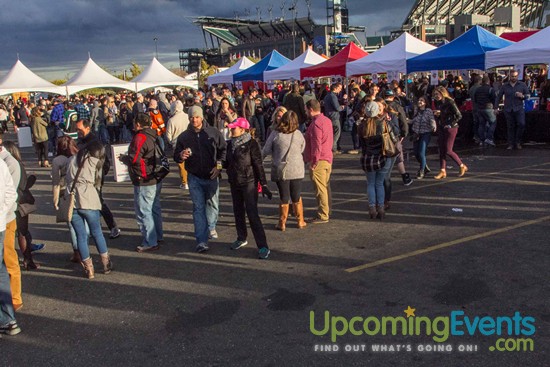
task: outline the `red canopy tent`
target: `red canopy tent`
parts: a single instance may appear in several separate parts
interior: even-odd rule
[[[346,63],[349,62],[354,61],[368,55],[369,54],[361,49],[352,42],[351,41],[348,45],[330,59],[320,64],[313,66],[301,69],[300,74],[301,79],[309,77],[315,78],[316,77],[321,77],[337,75],[345,77],[346,73]]]
[[[501,34],[500,37],[507,40],[515,42],[518,42],[538,32],[540,30],[536,30],[532,31],[514,32],[506,32]]]

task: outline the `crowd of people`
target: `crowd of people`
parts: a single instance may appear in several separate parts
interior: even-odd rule
[[[39,167],[51,167],[53,206],[57,210],[59,222],[65,222],[72,251],[70,261],[81,264],[86,278],[94,279],[95,271],[88,239],[93,237],[104,275],[115,269],[102,228],[101,217],[105,219],[111,240],[120,237],[121,231],[102,193],[104,180],[114,159],[127,165],[133,187],[135,216],[142,239],[135,251],[142,253],[158,250],[164,241],[161,195],[163,181],[170,169],[166,152],[171,150],[181,181],[180,188],[189,192],[193,207],[195,250],[201,254],[209,250],[209,240],[218,238],[220,173],[225,169],[230,189],[237,237],[228,247],[234,251],[248,245],[247,218],[261,259],[268,259],[271,251],[258,208],[259,193],[271,200],[272,196],[264,169],[266,158],[270,156],[270,179],[277,186],[279,215],[275,230],[285,231],[290,212],[296,217],[296,227],[303,230],[309,225],[328,223],[331,215],[331,175],[334,156],[343,153],[342,133],[350,130],[352,146],[346,152],[360,155],[367,182],[369,218],[382,220],[391,206],[392,170],[396,167],[405,186],[414,183],[405,166],[403,143],[406,138],[412,140],[419,168],[415,179],[424,179],[431,171],[427,163],[427,147],[433,134],[438,136],[440,170],[434,179],[447,178],[447,156],[456,161],[460,178],[469,170],[453,149],[461,117],[461,105],[467,90],[474,106],[475,140],[483,145],[494,146],[495,110],[504,96],[504,112],[508,125],[508,149],[521,149],[521,138],[525,123],[523,102],[531,93],[530,87],[518,79],[514,70],[506,81],[492,80],[487,76],[474,76],[469,87],[456,78],[445,79],[437,86],[431,86],[425,77],[405,89],[405,81],[353,82],[345,86],[338,82],[313,86],[306,82],[279,86],[271,91],[211,87],[200,91],[176,90],[172,93],[139,93],[93,96],[83,95],[34,100],[0,101],[0,125],[7,132],[9,120],[17,128],[29,126],[32,132]],[[16,233],[25,269],[36,270],[40,265],[34,261],[32,252],[41,248],[32,242],[28,216],[36,210],[31,190],[37,177],[27,175],[19,150],[13,142],[0,142],[0,198],[3,202],[0,220],[0,333],[14,335],[20,332],[14,312],[23,307],[20,264],[15,247]],[[302,198],[302,184],[308,171],[317,203],[316,215],[306,220]],[[117,143],[129,143],[128,153],[111,157],[108,146]],[[387,137],[393,141],[393,154],[388,154]],[[61,215],[68,204],[68,218]]]

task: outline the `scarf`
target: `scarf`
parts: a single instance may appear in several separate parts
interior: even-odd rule
[[[246,132],[241,135],[235,138],[231,138],[233,144],[232,145],[232,152],[234,153],[237,148],[242,145],[248,142],[252,139],[251,134],[247,132]]]

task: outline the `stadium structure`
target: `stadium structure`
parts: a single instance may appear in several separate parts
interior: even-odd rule
[[[457,37],[475,25],[480,25],[498,35],[504,32],[515,32],[543,27],[546,13],[548,9],[549,0],[416,0],[413,5],[400,30],[392,31],[392,38],[405,31],[425,41],[436,44],[444,40],[451,40]],[[550,23],[547,18],[546,24]]]
[[[297,0],[293,0],[289,8],[285,7],[285,1],[281,1],[281,16],[274,18],[272,14],[273,7],[268,8],[269,21],[261,19],[261,9],[257,7],[257,19],[250,19],[250,10],[245,10],[243,19],[237,11],[234,18],[224,18],[204,16],[193,18],[193,23],[202,30],[205,45],[204,49],[179,49],[180,67],[189,73],[198,71],[201,59],[205,59],[209,65],[226,66],[229,62],[242,56],[261,58],[274,49],[292,60],[310,46],[319,54],[332,55],[351,41],[370,52],[374,51],[406,31],[416,37],[433,44],[450,41],[459,36],[475,25],[480,25],[496,34],[541,28],[544,24],[550,25],[550,16],[546,14],[549,9],[548,0],[416,0],[401,27],[393,31],[387,36],[366,36],[366,44],[362,44],[357,37],[359,33],[365,33],[365,27],[349,25],[348,10],[346,0],[326,0],[326,24],[317,23],[311,18],[310,11],[312,0],[305,0],[308,10],[308,17],[297,17]],[[290,17],[285,19],[285,12],[289,12]]]
[[[349,26],[348,11],[345,0],[326,0],[327,16],[327,24],[319,24],[312,19],[309,9],[312,1],[306,1],[308,8],[308,17],[298,17],[297,6],[297,0],[294,0],[287,10],[284,0],[281,4],[281,16],[273,19],[271,7],[269,11],[270,21],[261,20],[259,8],[257,8],[258,16],[256,20],[241,19],[237,13],[235,18],[224,18],[204,16],[194,18],[193,21],[202,31],[206,48],[202,49],[179,49],[180,68],[190,73],[198,70],[201,58],[211,65],[225,66],[232,60],[244,56],[255,58],[262,58],[274,49],[292,60],[305,51],[307,47],[311,47],[318,53],[330,56],[346,45],[351,41],[363,47],[355,32],[365,32],[365,27]],[[290,19],[285,18],[285,10],[291,13]]]

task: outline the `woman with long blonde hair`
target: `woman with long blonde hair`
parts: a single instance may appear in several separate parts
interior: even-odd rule
[[[458,122],[461,120],[462,116],[457,106],[445,87],[439,86],[434,89],[433,96],[435,100],[436,110],[434,114],[438,123],[438,139],[440,159],[440,173],[433,177],[438,180],[446,177],[446,157],[447,155],[459,165],[459,173],[458,177],[462,177],[468,171],[468,167],[462,162],[460,158],[453,150],[455,140],[458,130]]]

